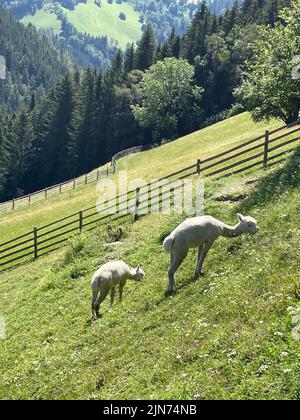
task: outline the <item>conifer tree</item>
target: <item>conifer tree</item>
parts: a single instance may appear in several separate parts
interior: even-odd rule
[[[143,71],[149,68],[153,63],[154,65],[157,49],[157,45],[154,31],[150,23],[146,28],[138,45],[136,56],[136,68]]]
[[[124,70],[125,74],[130,73],[135,67],[135,48],[133,43],[126,49],[125,53],[124,64]]]
[[[29,170],[34,152],[33,145],[33,128],[27,110],[23,107],[17,115],[13,122],[12,128],[9,135],[4,140],[2,146],[2,151],[4,166],[6,174],[5,179],[5,189],[8,197],[21,196],[28,187],[27,183],[28,181],[28,170]]]

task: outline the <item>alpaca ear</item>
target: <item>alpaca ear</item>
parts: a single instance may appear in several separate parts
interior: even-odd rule
[[[242,222],[244,221],[244,216],[242,214],[238,213],[237,216],[239,221]]]
[[[140,271],[140,265],[138,265],[136,269],[136,272],[139,273]]]

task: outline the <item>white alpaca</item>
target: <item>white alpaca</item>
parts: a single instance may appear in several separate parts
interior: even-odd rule
[[[196,269],[196,277],[199,277],[201,274],[203,263],[210,249],[217,238],[221,236],[230,238],[238,236],[244,233],[256,233],[259,229],[257,225],[257,221],[251,217],[245,217],[238,213],[239,223],[233,227],[227,225],[211,216],[201,216],[188,219],[178,226],[165,240],[163,244],[165,251],[171,254],[171,260],[169,270],[169,290],[175,291],[175,282],[174,275],[186,257],[190,248],[199,248]]]
[[[139,266],[132,270],[124,261],[113,261],[101,266],[94,275],[91,283],[92,293],[92,314],[95,319],[101,317],[99,310],[100,310],[100,305],[106,298],[109,292],[111,292],[111,297],[110,308],[113,305],[115,296],[115,290],[116,286],[119,286],[119,300],[122,301],[123,290],[128,278],[136,281],[140,281],[144,278],[145,274]],[[99,292],[100,296],[98,298]]]

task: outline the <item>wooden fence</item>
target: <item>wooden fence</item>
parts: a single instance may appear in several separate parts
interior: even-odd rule
[[[80,186],[89,184],[97,181],[114,173],[116,170],[117,161],[122,158],[131,154],[137,153],[148,150],[154,147],[154,145],[147,145],[145,146],[136,146],[122,151],[113,156],[110,167],[109,165],[106,169],[96,169],[87,174],[81,176],[46,188],[11,200],[1,203],[0,204],[0,213],[3,213],[30,205],[49,197],[69,191],[74,190]]]
[[[266,131],[263,135],[245,142],[214,156],[202,160],[198,159],[192,165],[188,166],[144,186],[120,195],[113,199],[107,201],[105,210],[99,211],[95,205],[60,219],[41,227],[36,227],[31,231],[10,240],[0,245],[0,269],[4,270],[25,262],[39,257],[62,247],[71,236],[77,233],[90,231],[100,226],[116,223],[120,224],[131,219],[137,220],[139,216],[148,214],[150,210],[160,211],[163,206],[173,201],[174,194],[183,187],[178,181],[193,175],[200,175],[204,177],[222,177],[240,173],[260,166],[265,168],[283,161],[289,153],[293,151],[300,141],[300,120],[293,124],[270,132]]]
[[[132,147],[124,150],[118,153],[112,157],[111,164],[105,169],[96,169],[87,174],[81,176],[43,189],[8,201],[0,203],[0,213],[3,213],[27,206],[52,196],[74,190],[78,187],[84,185],[97,181],[114,173],[115,173],[118,160],[129,155],[149,150],[172,140],[164,141],[156,145],[145,145]]]
[[[4,213],[8,211],[15,210],[35,203],[49,197],[69,191],[76,189],[80,186],[89,184],[109,175],[113,173],[113,167],[108,167],[105,169],[97,169],[89,173],[73,179],[35,192],[21,197],[10,200],[6,202],[0,203],[0,213]]]

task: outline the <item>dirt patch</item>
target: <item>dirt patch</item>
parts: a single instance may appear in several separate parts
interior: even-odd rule
[[[215,200],[219,202],[240,202],[246,199],[249,196],[246,194],[241,194],[237,195],[229,194],[222,194],[222,195],[215,197]]]

